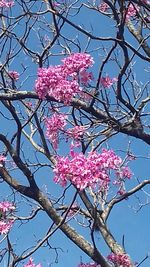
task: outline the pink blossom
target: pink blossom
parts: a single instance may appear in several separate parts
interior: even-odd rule
[[[104,88],[110,88],[113,84],[114,83],[117,81],[117,78],[111,78],[108,76],[104,77],[103,76],[100,80],[100,82]]]
[[[134,5],[131,3],[130,3],[127,9],[126,16],[126,21],[127,21],[131,18],[129,17],[133,17],[136,16],[137,12],[138,10],[139,12],[140,7],[138,5],[134,4]]]
[[[123,163],[122,159],[115,154],[112,150],[103,149],[101,154],[95,152],[89,152],[87,156],[82,153],[76,153],[71,148],[70,156],[63,157],[59,156],[57,158],[57,163],[53,171],[55,175],[54,177],[54,181],[62,186],[66,186],[68,181],[69,181],[74,185],[80,190],[90,187],[95,188],[97,185],[99,188],[103,187],[107,188],[110,182],[110,170],[115,170],[117,179],[123,179],[119,175],[119,170],[122,176],[121,168]]]
[[[77,141],[80,140],[83,135],[85,131],[85,127],[83,126],[74,126],[74,128],[67,129],[66,133],[68,137],[70,137]]]
[[[4,8],[3,7],[9,8],[13,6],[14,5],[14,1],[9,1],[1,0],[0,3],[0,7]]]
[[[55,87],[56,91],[54,95],[54,99],[55,97],[59,102],[62,101],[67,105],[71,102],[72,98],[73,97],[82,90],[77,81],[73,80],[73,81],[62,80],[59,85]]]
[[[10,219],[9,215],[15,210],[15,207],[11,202],[5,201],[1,202],[0,203],[0,234],[7,234],[12,226],[14,222],[14,220]]]
[[[96,263],[81,263],[77,266],[80,267],[100,267],[102,266]]]
[[[48,139],[52,142],[54,148],[57,149],[59,141],[59,136],[61,132],[62,132],[67,135],[66,141],[68,141],[68,138],[72,138],[76,141],[79,141],[82,137],[85,131],[85,127],[83,126],[76,126],[73,128],[72,128],[65,130],[67,116],[63,114],[55,113],[49,118],[47,118],[45,119],[46,129],[46,135]]]
[[[109,5],[107,3],[103,2],[98,6],[100,7],[98,7],[101,12],[107,12],[108,8],[109,10]]]
[[[58,144],[59,140],[58,141],[59,136],[59,132],[63,130],[64,130],[64,128],[66,124],[66,122],[67,116],[63,114],[59,114],[55,113],[49,118],[47,118],[45,119],[46,129],[47,127],[46,132],[46,134],[47,138],[51,141],[55,149],[57,149]]]
[[[120,173],[120,177],[124,178],[131,179],[132,175],[132,173],[130,169],[126,166],[123,166],[121,169]]]
[[[51,97],[53,97],[60,102],[64,102],[66,105],[69,104],[74,96],[82,91],[82,90],[79,84],[79,80],[81,79],[81,83],[84,84],[88,82],[88,81],[92,79],[92,74],[87,72],[87,70],[93,63],[94,62],[92,58],[89,54],[81,53],[75,53],[77,54],[73,54],[62,60],[63,65],[51,66],[48,69],[44,68],[39,68],[38,71],[38,78],[35,82],[35,89],[39,97],[39,98],[44,99],[47,95]]]
[[[0,220],[0,234],[7,234],[12,226],[14,222],[13,220],[9,220],[5,221],[4,220]]]
[[[88,54],[84,53],[75,53],[73,54],[72,54],[66,58],[65,57],[62,61],[65,67],[66,72],[70,75],[74,75],[76,73],[81,72],[87,69],[92,66],[94,62],[92,57]]]
[[[65,104],[69,104],[73,96],[81,91],[81,89],[78,84],[77,81],[73,80],[67,80],[67,76],[64,70],[63,66],[52,66],[47,69],[43,68],[39,68],[38,71],[38,78],[36,81],[35,88],[39,98],[43,99],[48,95],[55,98],[55,99],[59,101],[63,101]]]
[[[133,266],[131,263],[131,262],[128,255],[126,254],[115,254],[113,253],[107,256],[107,257],[109,261],[115,264],[118,264],[122,266],[123,267],[129,267]]]
[[[6,201],[2,202],[0,202],[0,211],[4,213],[6,212],[15,210],[15,206],[10,202]]]
[[[34,104],[30,101],[26,101],[25,103],[30,109],[33,105]]]
[[[19,73],[15,71],[9,71],[9,75],[12,79],[16,81],[17,80],[19,79]]]
[[[117,193],[120,195],[122,195],[126,193],[124,189],[120,189],[120,191],[119,189]]]
[[[132,154],[129,153],[128,155],[128,159],[129,161],[137,159],[136,158],[136,156]]]
[[[6,157],[2,155],[0,155],[0,167],[2,167],[6,160]]]
[[[55,97],[56,87],[57,85],[57,89],[60,83],[66,79],[66,75],[65,75],[63,70],[63,66],[57,65],[59,66],[50,66],[50,67],[46,69],[47,68],[39,68],[38,71],[38,78],[36,81],[35,87],[36,91],[39,96],[39,98],[44,99],[47,94],[50,96]]]
[[[87,84],[89,81],[94,79],[93,73],[92,72],[88,72],[85,70],[81,72],[80,73],[80,79],[82,84],[87,85]]]
[[[40,264],[36,265],[33,263],[33,259],[31,258],[30,258],[28,263],[23,266],[24,267],[42,267],[42,265]]]

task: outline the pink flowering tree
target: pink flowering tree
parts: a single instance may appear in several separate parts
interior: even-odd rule
[[[149,165],[150,125],[149,104],[150,100],[149,85],[149,73],[150,49],[149,45],[150,9],[150,0],[129,0],[125,1],[113,0],[78,1],[46,0],[31,1],[25,0],[0,0],[0,7],[0,118],[0,266],[15,267],[43,267],[52,266],[99,267],[122,267],[149,266],[149,223],[146,216],[149,212],[150,195],[149,188]]]

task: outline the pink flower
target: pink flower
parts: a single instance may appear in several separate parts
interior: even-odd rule
[[[120,175],[124,178],[131,179],[132,175],[132,173],[130,169],[126,166],[124,166],[121,168],[121,171]]]
[[[83,264],[85,263],[81,263],[77,266],[80,267],[100,267],[102,266],[96,263],[87,263]]]
[[[54,94],[54,98],[56,98],[59,102],[63,101],[64,103],[64,104],[68,105],[71,101],[74,96],[82,90],[77,81],[76,80],[70,81],[66,80],[62,80],[55,89],[56,89],[55,93]]]
[[[82,153],[76,153],[71,148],[70,156],[63,157],[59,156],[57,158],[57,163],[53,171],[55,175],[54,178],[54,182],[58,183],[62,186],[66,186],[68,181],[69,181],[74,185],[80,190],[82,190],[88,187],[95,188],[97,185],[99,189],[102,187],[106,189],[110,182],[110,170],[114,170],[118,179],[123,178],[119,176],[119,171],[122,167],[120,166],[123,164],[122,159],[115,154],[112,150],[103,149],[101,154],[94,152],[89,152],[87,156]],[[129,173],[126,174],[127,170],[126,169],[125,176]]]
[[[19,79],[19,73],[15,71],[9,71],[9,75],[12,79],[16,81],[17,80]]]
[[[9,220],[6,222],[2,220],[0,220],[0,234],[7,234],[12,226],[14,222],[13,220]]]
[[[101,12],[107,12],[108,8],[109,10],[109,5],[107,3],[103,2],[98,6],[100,7],[98,7]]]
[[[114,83],[117,81],[117,78],[111,78],[108,76],[104,77],[103,76],[100,80],[100,82],[104,88],[110,88],[113,84]]]
[[[122,266],[123,267],[130,267],[134,266],[132,265],[128,255],[126,254],[115,254],[113,253],[109,255],[108,254],[107,258],[109,261],[115,264],[118,264]]]
[[[84,84],[88,82],[88,81],[92,79],[92,74],[86,71],[93,63],[94,62],[91,56],[87,54],[83,53],[78,53],[71,55],[61,61],[64,63],[62,65],[52,66],[46,69],[47,68],[39,68],[38,71],[38,78],[35,82],[35,89],[39,97],[39,98],[44,99],[47,95],[51,97],[53,97],[60,102],[62,101],[63,102],[67,105],[71,102],[72,98],[82,91],[82,90],[79,84],[79,80],[81,79],[81,83]]]
[[[25,103],[30,109],[33,105],[33,103],[29,101],[26,101]]]
[[[33,263],[33,259],[31,258],[30,258],[28,263],[23,266],[24,267],[42,267],[42,265],[40,264],[36,265]]]
[[[3,167],[4,162],[6,161],[6,157],[2,155],[0,155],[0,167]]]
[[[85,127],[83,126],[74,126],[74,128],[69,129],[68,128],[66,132],[67,136],[72,138],[77,141],[81,139],[85,131]]]
[[[2,202],[0,202],[0,211],[4,213],[6,212],[15,210],[15,206],[10,202],[6,201]]]
[[[139,12],[140,7],[137,5],[136,4],[134,5],[131,3],[130,3],[127,10],[126,15],[126,20],[127,22],[130,18],[131,17],[132,17],[136,16],[137,12],[138,10]]]
[[[125,194],[125,190],[121,189],[120,190],[119,189],[117,193],[120,195],[121,195]]]
[[[74,53],[76,54],[72,54],[66,58],[65,57],[62,61],[65,67],[65,69],[67,73],[67,74],[72,75],[75,73],[81,72],[87,69],[93,65],[94,63],[93,59],[89,54],[83,53]]]
[[[81,72],[80,73],[80,78],[81,82],[83,85],[87,85],[87,84],[89,81],[94,79],[93,73],[92,72],[88,72],[85,70]]]
[[[0,234],[7,234],[12,226],[14,222],[14,220],[10,219],[9,216],[15,209],[15,207],[12,203],[7,201],[2,201],[4,202],[0,202]]]
[[[14,1],[9,1],[1,0],[0,3],[0,7],[4,8],[3,7],[9,8],[13,6],[14,5]]]
[[[66,124],[66,122],[67,116],[63,114],[59,114],[55,113],[49,118],[47,118],[45,119],[46,129],[47,127],[46,132],[46,134],[47,138],[51,141],[55,149],[57,149],[59,136],[59,132],[63,130],[64,130],[64,128]]]
[[[80,92],[81,88],[80,88],[78,83],[74,80],[67,80],[67,76],[66,71],[65,71],[63,66],[52,66],[47,69],[43,68],[38,69],[38,78],[36,81],[35,88],[39,98],[43,99],[48,95],[51,97],[53,97],[59,101],[63,101],[65,104],[69,104],[73,96],[79,92]]]

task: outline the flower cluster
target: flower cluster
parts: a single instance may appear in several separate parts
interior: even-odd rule
[[[44,99],[47,95],[51,97],[53,97],[59,101],[63,101],[65,104],[69,104],[73,96],[81,90],[77,81],[75,80],[67,80],[67,78],[64,72],[64,67],[62,66],[52,66],[47,69],[43,68],[39,68],[38,71],[38,78],[36,81],[36,86],[35,84],[36,91],[39,97],[39,98]]]
[[[129,267],[133,266],[131,263],[131,262],[128,255],[126,254],[115,254],[113,253],[109,255],[108,254],[107,258],[111,263],[112,261],[112,263],[121,265],[123,267]]]
[[[103,76],[100,80],[101,85],[105,88],[110,88],[117,80],[117,78],[111,78],[108,76],[104,77]]]
[[[3,8],[4,7],[9,8],[13,6],[14,5],[14,1],[9,1],[1,0],[0,3],[0,7]]]
[[[131,3],[130,3],[127,10],[126,15],[126,20],[127,22],[130,18],[131,17],[135,17],[137,13],[137,10],[138,12],[140,8],[139,7],[139,6],[134,4],[134,5]]]
[[[96,263],[89,263],[83,264],[85,263],[81,263],[77,266],[80,267],[102,267],[98,264]]]
[[[79,73],[82,72],[88,68],[93,65],[94,62],[92,58],[89,54],[83,53],[76,53],[71,55],[66,58],[65,57],[62,61],[65,67],[66,74],[74,77],[75,76]]]
[[[62,60],[63,65],[51,66],[48,68],[39,68],[38,71],[38,78],[35,83],[35,89],[39,97],[39,98],[44,99],[47,95],[51,97],[53,97],[60,102],[61,101],[65,103],[66,105],[70,103],[72,99],[73,95],[74,96],[82,90],[80,86],[79,85],[79,80],[81,80],[81,83],[86,83],[90,80],[92,79],[92,74],[87,72],[87,69],[91,66],[92,66],[94,61],[90,55],[85,53],[75,53]]]
[[[70,137],[71,138],[77,142],[78,141],[80,141],[85,131],[85,127],[83,126],[77,126],[77,125],[72,128],[65,129],[66,124],[68,123],[66,121],[67,117],[68,116],[61,113],[54,113],[50,118],[46,117],[45,119],[46,131],[46,135],[48,139],[52,142],[54,148],[57,149],[59,141],[59,137],[61,132],[65,135],[66,135],[66,143]]]
[[[89,72],[85,70],[84,70],[80,72],[80,78],[81,84],[86,85],[87,85],[89,81],[94,79],[93,73],[91,72]]]
[[[0,219],[0,234],[7,234],[11,228],[14,222],[13,220],[7,220],[7,222],[1,221]]]
[[[99,5],[98,9],[99,7],[99,11],[103,12],[107,12],[108,8],[109,10],[109,5],[107,3],[103,2]]]
[[[4,155],[0,155],[0,166],[1,168],[4,164],[6,160],[6,157]]]
[[[9,71],[9,75],[11,78],[11,79],[15,80],[15,81],[19,79],[19,73],[15,71]]]
[[[28,263],[23,266],[24,267],[42,267],[42,265],[40,264],[36,265],[33,263],[33,259],[31,258],[30,258]]]
[[[5,201],[1,202],[0,203],[0,212],[4,213],[15,210],[15,207],[11,202]]]
[[[69,181],[74,185],[80,190],[82,190],[88,187],[94,188],[97,186],[100,188],[103,184],[103,187],[107,188],[110,182],[110,170],[115,170],[117,179],[123,179],[130,178],[127,176],[126,178],[127,170],[124,172],[122,159],[118,156],[111,150],[103,149],[101,154],[95,152],[89,152],[87,157],[82,153],[77,153],[71,150],[70,155],[65,157],[57,156],[57,162],[56,166],[53,171],[55,175],[54,178],[54,182],[58,183],[62,186],[66,186],[68,181]]]
[[[59,131],[64,129],[64,128],[66,124],[66,122],[67,116],[63,114],[54,113],[50,118],[46,118],[45,120],[46,128],[47,128],[46,133],[47,138],[52,142],[54,148],[57,149],[58,143]]]
[[[72,138],[76,141],[80,140],[82,137],[85,131],[85,127],[83,126],[76,126],[78,125],[74,126],[73,128],[70,128],[66,130],[67,138],[71,137]]]
[[[121,170],[119,170],[116,172],[117,176],[122,180],[125,176],[128,180],[129,179],[132,177],[132,173],[130,169],[126,166],[122,166]]]
[[[11,203],[7,201],[2,201],[4,202],[0,202],[0,234],[7,234],[12,226],[14,222],[14,220],[9,218],[9,215],[15,210],[15,206]]]

